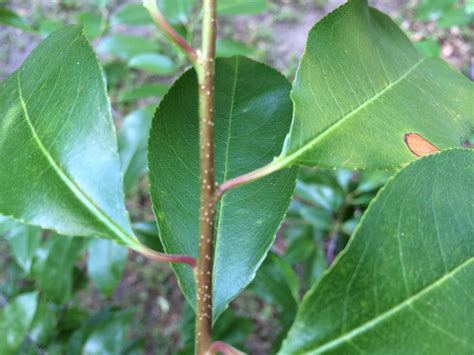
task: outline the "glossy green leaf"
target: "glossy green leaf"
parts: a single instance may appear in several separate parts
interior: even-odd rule
[[[262,166],[271,161],[281,148],[291,117],[290,87],[286,79],[271,68],[242,57],[217,60],[215,137],[216,147],[215,167],[216,179],[221,182]],[[154,209],[160,227],[161,237],[165,250],[170,253],[196,256],[199,232],[199,199],[198,88],[194,71],[188,71],[176,83],[161,103],[153,122],[149,144],[149,157],[151,192]],[[294,186],[297,170],[291,168],[230,192],[223,197],[217,210],[214,292],[214,313],[216,317],[224,310],[227,304],[253,279],[255,272],[266,255],[288,206]],[[194,306],[194,283],[192,271],[188,267],[174,266],[187,300]]]
[[[116,138],[103,76],[92,49],[78,26],[68,26],[52,35],[40,44],[17,71],[0,84],[0,175],[0,213],[46,229],[52,229],[61,234],[73,236],[96,236],[113,239],[134,247],[139,243],[133,235],[124,203],[121,173]]]
[[[115,244],[113,241],[97,239],[91,241],[88,251],[89,252],[87,264],[88,273],[94,285],[106,296],[111,296],[121,280],[124,271],[128,256],[128,250],[122,246]]]
[[[30,273],[31,268],[34,256],[37,248],[41,242],[41,229],[33,226],[29,226],[18,223],[10,229],[6,236],[11,252],[17,263],[26,273]]]
[[[229,57],[237,55],[248,56],[252,55],[254,53],[254,49],[248,47],[248,46],[241,42],[230,40],[223,39],[219,39],[217,42],[217,46],[216,51],[218,57]]]
[[[135,36],[119,34],[114,34],[106,37],[102,38],[97,47],[97,51],[101,54],[109,54],[125,60],[129,59],[136,55],[153,52],[159,49],[157,43],[146,38]]]
[[[6,8],[2,7],[0,7],[0,25],[3,25],[16,27],[25,30],[29,30],[30,28],[27,21],[16,13]]]
[[[129,67],[142,70],[149,73],[160,75],[169,75],[174,74],[177,68],[175,64],[172,59],[166,56],[159,54],[149,53],[145,53],[131,58],[128,63]]]
[[[70,299],[73,291],[73,270],[76,259],[82,249],[82,244],[83,240],[80,238],[65,238],[57,235],[49,237],[37,250],[34,265],[33,263],[32,273],[38,287],[49,299],[58,304],[60,304]]]
[[[10,301],[4,308],[0,309],[0,354],[5,355],[16,354],[26,335],[33,319],[36,310],[38,297],[36,293],[26,293],[18,296]]]
[[[169,86],[165,84],[143,84],[143,85],[121,92],[118,99],[121,102],[126,102],[152,97],[161,97],[165,95],[169,88]]]
[[[301,60],[292,93],[294,108],[293,123],[282,154],[274,163],[279,167],[297,164],[326,167],[346,167],[360,169],[392,169],[397,168],[417,158],[406,146],[404,138],[407,133],[417,133],[440,149],[460,146],[474,125],[474,113],[472,101],[474,87],[471,82],[439,59],[421,57],[405,35],[387,16],[374,9],[368,7],[366,0],[352,0],[321,20],[310,32],[305,52]]]
[[[221,15],[241,15],[256,14],[265,11],[268,7],[267,0],[218,0],[218,13]]]
[[[118,145],[124,177],[124,188],[125,192],[129,192],[133,186],[144,173],[148,171],[147,148],[148,137],[154,110],[151,106],[149,106],[132,113],[125,118],[118,136]]]
[[[281,351],[286,354],[316,353],[445,354],[451,353],[466,354],[474,351],[472,319],[474,280],[474,203],[474,150],[453,149],[418,160],[395,175],[382,190],[366,212],[350,243],[331,268],[305,297],[300,307],[297,318]]]
[[[131,3],[125,5],[119,9],[112,18],[112,25],[117,25],[122,24],[135,26],[139,26],[153,24],[153,21],[149,13],[144,6],[140,4]]]

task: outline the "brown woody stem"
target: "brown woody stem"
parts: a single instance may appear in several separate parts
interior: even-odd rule
[[[168,22],[164,17],[157,5],[155,0],[143,0],[143,5],[149,12],[152,18],[156,24],[176,46],[178,46],[189,59],[194,66],[198,58],[198,56],[196,52],[188,42],[178,33],[175,30]]]
[[[208,354],[212,341],[212,278],[214,251],[214,238],[215,210],[216,204],[215,193],[216,187],[214,173],[214,136],[213,132],[214,120],[214,94],[216,35],[216,0],[203,0],[203,7],[202,44],[201,56],[198,60],[196,66],[199,84],[200,144],[200,229],[198,265],[195,271],[196,287],[196,354]]]

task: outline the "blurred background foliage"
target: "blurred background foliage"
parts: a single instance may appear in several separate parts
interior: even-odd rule
[[[108,241],[77,238],[63,238],[0,216],[0,347],[2,354],[165,354],[172,353],[191,354],[193,350],[193,311],[185,303],[169,266],[153,263]],[[157,250],[161,249],[148,195],[146,148],[149,128],[155,108],[176,77],[187,68],[186,60],[153,25],[150,17],[138,1],[96,0],[0,0],[0,80],[12,73],[43,37],[67,24],[80,23],[95,49],[105,72],[116,125],[128,205],[137,235],[144,243]],[[231,305],[216,323],[215,337],[253,354],[265,354],[277,349],[295,314],[300,297],[324,272],[347,243],[364,211],[392,173],[383,171],[375,172],[339,170],[302,169],[290,208],[271,251],[251,284]],[[244,55],[275,66],[292,81],[304,46],[307,32],[316,21],[343,2],[327,0],[219,0],[220,22],[218,48],[218,56]],[[373,0],[371,4],[390,14],[414,41],[419,51],[426,56],[442,57],[473,80],[474,74],[472,46],[474,40],[474,1],[438,0]],[[198,44],[200,19],[199,0],[159,0],[160,7],[174,27],[192,43]]]

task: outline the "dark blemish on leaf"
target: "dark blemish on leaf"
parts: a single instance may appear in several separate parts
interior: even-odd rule
[[[417,157],[422,157],[436,153],[440,151],[437,147],[420,135],[415,133],[409,133],[404,135],[404,139],[405,143],[410,151]]]

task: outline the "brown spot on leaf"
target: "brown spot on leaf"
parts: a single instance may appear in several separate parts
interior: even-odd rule
[[[430,142],[423,137],[418,134],[414,133],[409,133],[404,136],[405,143],[411,152],[416,156],[421,157],[433,154],[439,152],[440,150]]]

